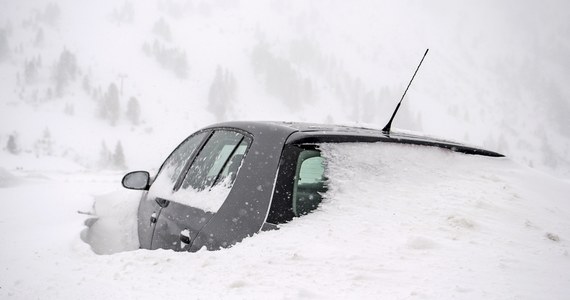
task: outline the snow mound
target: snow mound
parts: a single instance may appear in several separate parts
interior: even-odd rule
[[[570,189],[568,184],[519,166],[508,159],[466,155],[435,148],[380,143],[376,144],[338,144],[322,145],[321,149],[328,162],[326,170],[330,183],[324,201],[316,211],[282,226],[278,232],[262,233],[227,251],[232,255],[263,254],[257,259],[249,259],[254,269],[261,268],[277,282],[283,282],[280,287],[289,297],[298,297],[305,291],[313,291],[315,297],[352,296],[394,299],[415,296],[434,298],[490,298],[499,299],[515,297],[561,299],[570,291],[566,284],[570,278],[565,270],[569,268],[570,204],[567,199]],[[549,238],[551,230],[558,238]],[[262,289],[258,285],[250,290]]]
[[[18,184],[20,180],[15,176],[5,169],[1,167],[0,168],[0,188],[10,187],[14,186]]]
[[[94,217],[86,220],[84,224],[88,227],[81,232],[81,239],[85,242],[90,245],[92,250],[98,254],[108,254],[139,249],[139,244],[137,228],[137,211],[141,193],[125,190],[119,190],[94,197],[93,212]]]

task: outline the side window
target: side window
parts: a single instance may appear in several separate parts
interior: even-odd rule
[[[243,160],[244,156],[249,144],[249,138],[245,138],[240,144],[234,153],[232,154],[223,170],[222,170],[220,179],[229,178],[230,183],[233,183],[237,174],[237,172]]]
[[[304,150],[299,154],[293,191],[292,209],[295,216],[304,215],[317,208],[322,199],[322,193],[326,192],[326,187],[324,173],[324,159],[320,156],[320,152],[315,150]]]
[[[166,160],[159,171],[153,184],[152,188],[155,192],[160,192],[156,189],[161,190],[160,194],[164,194],[172,192],[174,186],[178,179],[182,174],[192,156],[209,132],[200,132],[189,137],[176,148]]]
[[[240,166],[245,153],[251,141],[250,138],[233,131],[220,130],[215,132],[199,153],[190,167],[182,184],[181,189],[183,190],[191,188],[198,191],[210,188],[219,183],[224,183],[231,185]]]

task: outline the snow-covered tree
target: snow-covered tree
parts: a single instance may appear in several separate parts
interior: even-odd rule
[[[45,98],[49,100],[51,100],[53,97],[53,92],[51,88],[47,88],[45,92]]]
[[[254,48],[251,55],[251,63],[256,74],[263,82],[268,93],[269,93],[280,99],[293,110],[298,110],[304,102],[311,100],[313,97],[313,85],[310,79],[300,74],[297,70],[296,66],[287,59],[276,55],[271,52],[268,44],[261,40]]]
[[[154,56],[157,62],[159,62],[162,67],[175,73],[176,76],[180,78],[184,78],[187,76],[188,68],[189,68],[187,60],[185,50],[174,47],[165,47],[156,39],[151,47],[146,41],[143,45],[142,49],[145,54],[150,56]]]
[[[34,44],[36,47],[40,47],[43,46],[45,37],[44,36],[44,32],[42,28],[39,28],[36,33],[36,38],[35,36]]]
[[[0,29],[0,62],[1,62],[9,56],[9,51],[10,51],[7,37],[7,33],[5,29]]]
[[[222,69],[222,67],[218,65],[215,76],[210,86],[208,98],[209,102],[208,105],[208,109],[216,118],[219,121],[226,119],[229,111],[230,111],[236,96],[237,88],[237,84],[235,78],[231,72],[226,69]]]
[[[167,41],[171,41],[172,36],[171,33],[170,27],[166,21],[163,19],[165,18],[161,18],[154,24],[152,32]]]
[[[38,55],[38,57],[25,62],[24,71],[24,76],[26,84],[32,84],[36,82],[38,77],[39,69],[41,65],[41,59]]]
[[[50,2],[46,6],[44,11],[38,14],[38,21],[43,22],[50,25],[56,25],[58,21],[61,14],[60,8],[59,7],[57,3]]]
[[[138,101],[135,97],[131,97],[128,102],[127,104],[127,108],[126,115],[130,122],[134,125],[138,125],[140,121],[140,117],[141,111],[140,105]]]
[[[53,78],[55,82],[55,86],[56,94],[60,98],[63,94],[64,89],[68,84],[69,82],[75,80],[78,70],[76,59],[75,55],[66,49],[64,49],[60,55],[59,59],[55,66],[54,71]]]
[[[20,150],[18,145],[17,142],[17,136],[14,134],[10,134],[6,146],[7,151],[15,155],[19,154]]]
[[[70,103],[66,103],[64,108],[64,112],[66,115],[73,116],[75,111],[74,109],[74,105]]]
[[[103,98],[100,102],[100,106],[99,108],[100,112],[100,116],[105,119],[109,120],[110,124],[114,126],[117,122],[120,116],[119,91],[115,83],[111,83],[108,88],[108,89]]]
[[[106,141],[102,141],[99,156],[99,160],[98,164],[100,168],[124,169],[126,168],[125,157],[123,147],[120,141],[117,142],[114,151],[112,152],[109,150],[105,142]]]
[[[120,24],[125,23],[132,23],[134,19],[134,7],[132,3],[128,1],[124,1],[122,6],[118,9],[114,9],[112,15],[111,13],[111,18],[120,25]]]
[[[82,82],[82,87],[84,91],[88,94],[90,94],[92,89],[90,78],[88,75],[84,75]]]
[[[111,163],[112,158],[112,154],[109,150],[105,142],[103,141],[102,140],[101,147],[99,154],[99,161],[98,163],[100,168],[108,168]]]
[[[113,165],[116,168],[120,169],[124,169],[126,168],[125,159],[124,153],[122,145],[120,141],[118,141],[115,148],[112,159]]]
[[[42,137],[38,140],[36,142],[34,146],[34,151],[35,149],[36,156],[44,155],[48,155],[49,156],[53,155],[53,145],[54,143],[52,138],[51,133],[48,128],[45,128],[43,132]]]

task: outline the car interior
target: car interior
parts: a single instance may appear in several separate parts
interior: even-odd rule
[[[327,191],[324,173],[324,159],[320,156],[320,152],[316,150],[304,150],[299,155],[293,191],[293,212],[297,217],[308,213],[317,208],[322,199],[322,194]]]

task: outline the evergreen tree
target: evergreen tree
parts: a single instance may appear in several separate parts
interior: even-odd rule
[[[122,145],[120,141],[118,141],[116,145],[115,150],[113,156],[113,166],[116,168],[121,169],[125,169],[126,167],[125,163],[125,159]]]
[[[268,44],[263,41],[259,41],[252,51],[251,60],[255,74],[263,79],[267,92],[279,98],[288,106],[293,110],[298,110],[304,102],[313,98],[313,86],[310,79],[303,76],[298,72],[293,64],[287,59],[278,56],[271,53]]]
[[[53,77],[56,85],[55,89],[56,91],[56,95],[59,97],[63,96],[64,89],[70,81],[74,80],[78,72],[78,69],[76,60],[75,55],[66,49],[64,49],[60,56],[59,60],[56,65],[54,71]]]
[[[188,71],[188,64],[186,56],[186,53],[182,50],[180,50],[175,48],[171,50],[172,56],[172,63],[169,64],[170,68],[179,78],[186,78]]]
[[[66,115],[73,116],[74,114],[74,105],[69,103],[66,103],[64,110],[64,112]]]
[[[37,32],[36,31],[36,36],[34,41],[34,45],[37,47],[39,47],[43,46],[44,42],[44,32],[42,28],[39,28]]]
[[[208,108],[215,116],[218,121],[225,119],[231,109],[232,103],[235,99],[237,90],[237,84],[234,76],[230,71],[222,69],[219,65],[216,70],[216,74],[210,86],[208,98],[209,101]]]
[[[56,24],[59,19],[61,13],[58,5],[59,4],[50,2],[51,3],[48,3],[43,13],[42,13],[38,16],[40,21],[44,22],[47,24],[52,25],[52,26]]]
[[[86,74],[83,78],[82,85],[83,90],[88,94],[90,94],[92,89],[92,88],[89,76],[87,75]]]
[[[32,84],[36,82],[37,81],[38,73],[38,65],[36,60],[32,59],[33,60],[27,61],[25,63],[24,76],[26,84]]]
[[[7,37],[7,33],[5,29],[0,29],[0,62],[1,62],[9,56],[9,46]]]
[[[125,1],[122,6],[122,7],[118,9],[114,9],[112,15],[111,14],[112,19],[118,23],[116,24],[127,23],[132,23],[134,18],[134,7],[132,3],[128,1]]]
[[[99,166],[102,168],[106,168],[110,165],[112,157],[112,155],[104,141],[103,142],[102,140],[101,147],[99,154]]]
[[[225,114],[226,101],[227,97],[224,95],[225,93],[223,85],[223,77],[222,70],[219,65],[216,70],[215,76],[210,86],[208,97],[209,102],[208,104],[208,108],[215,116],[218,121],[222,119]]]
[[[188,64],[185,51],[174,47],[170,48],[165,47],[160,43],[156,39],[153,44],[151,50],[148,45],[143,45],[143,51],[147,54],[152,54],[162,67],[173,72],[180,78],[184,78],[187,76],[188,68]]]
[[[48,128],[46,128],[43,133],[42,137],[38,140],[36,142],[34,146],[36,153],[37,156],[43,155],[47,155],[49,156],[53,155],[53,145],[54,143],[50,132]]]
[[[18,146],[16,136],[13,134],[9,136],[6,146],[7,151],[15,155],[19,154],[20,151]]]
[[[51,100],[53,97],[53,92],[51,88],[47,88],[46,90],[45,97],[46,99]]]
[[[166,21],[161,17],[154,25],[153,28],[153,33],[161,37],[166,41],[171,41],[171,32],[170,27]]]
[[[110,124],[114,126],[118,120],[120,115],[119,98],[119,92],[115,83],[111,83],[100,104],[100,116],[105,119],[109,120]]]
[[[126,115],[130,122],[134,125],[138,125],[140,121],[140,116],[141,112],[140,105],[138,101],[135,97],[131,97],[128,102]]]

